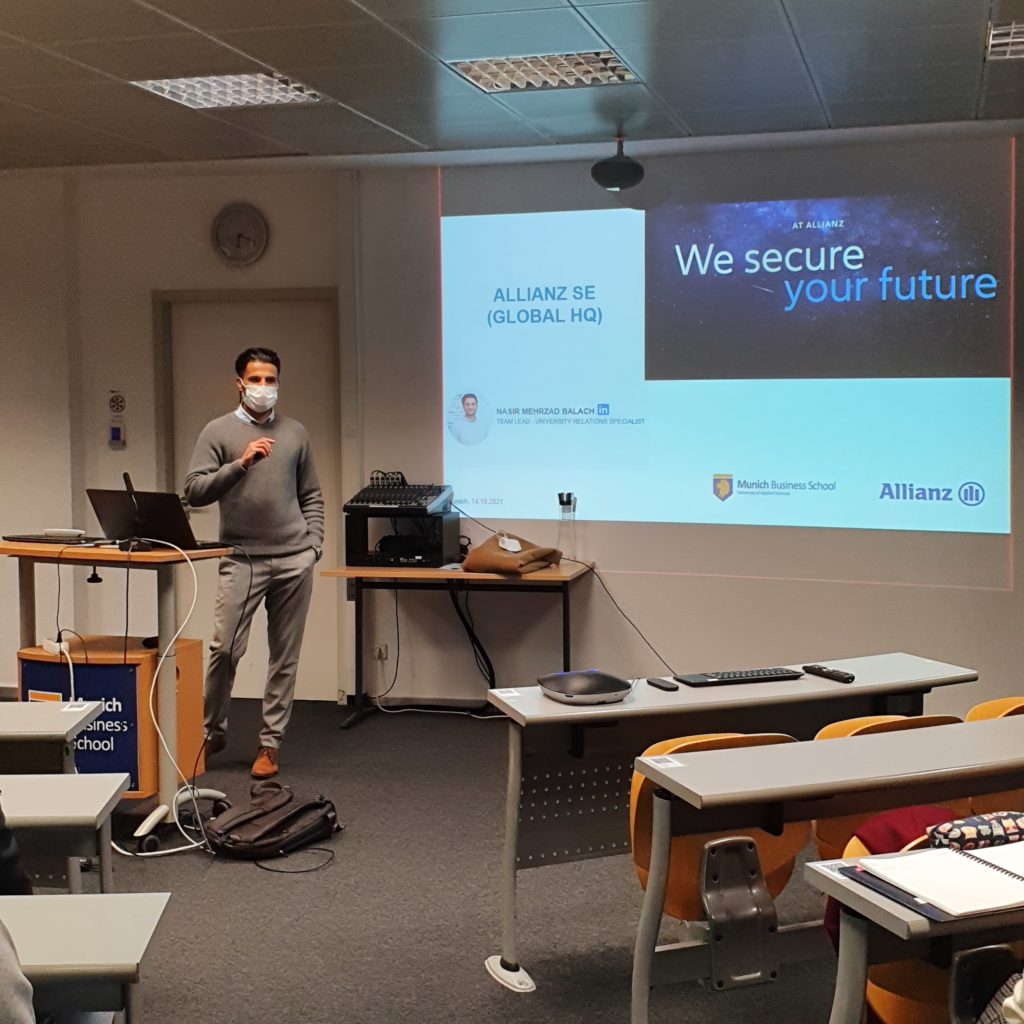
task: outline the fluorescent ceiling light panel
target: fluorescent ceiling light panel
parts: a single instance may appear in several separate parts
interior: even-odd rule
[[[986,54],[987,60],[1004,60],[1024,58],[1024,23],[1012,22],[999,25],[990,24]]]
[[[170,79],[133,81],[131,84],[194,109],[228,108],[317,103],[321,98],[316,92],[299,83],[277,74],[256,73]]]
[[[488,93],[495,93],[530,90],[627,84],[638,80],[617,54],[610,50],[522,57],[492,58],[449,62],[449,66],[473,84]]]

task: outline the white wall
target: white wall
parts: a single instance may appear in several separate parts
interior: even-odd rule
[[[126,468],[140,487],[158,483],[151,295],[156,290],[337,286],[341,299],[343,491],[355,490],[372,468],[403,469],[412,479],[440,478],[440,331],[438,247],[439,178],[432,169],[337,171],[282,170],[257,174],[246,168],[98,171],[0,175],[0,340],[16,386],[5,405],[8,442],[3,449],[2,532],[67,522],[84,523],[84,486],[118,486]],[[1024,652],[1019,624],[1024,617],[1013,561],[1006,564],[1005,591],[913,584],[768,578],[735,571],[768,545],[799,545],[796,531],[780,531],[773,542],[742,530],[709,535],[702,527],[667,537],[639,524],[605,531],[580,523],[580,549],[597,561],[618,601],[673,665],[691,669],[819,658],[901,649],[979,667],[983,682],[935,696],[933,707],[961,711],[980,698],[1024,690],[1017,666]],[[401,594],[401,697],[471,700],[485,690],[445,594]],[[549,596],[478,595],[473,601],[480,633],[504,683],[521,682],[559,666],[559,603]],[[445,198],[465,206],[564,207],[568,196],[583,206],[605,201],[590,183],[585,164],[462,169],[444,173]],[[584,580],[574,603],[575,662],[625,674],[653,673],[659,665],[593,580]],[[246,271],[223,266],[209,248],[209,222],[222,204],[239,199],[256,202],[270,217],[271,243],[264,260]],[[733,188],[757,179],[764,161],[759,153],[731,153],[655,168],[653,182],[682,170],[693,176],[695,197],[727,172]],[[106,585],[88,590],[89,609],[79,608],[76,628],[120,629],[122,590]],[[107,392],[115,387],[128,395],[129,449],[112,453],[105,446]],[[0,596],[8,613],[0,622],[0,645],[12,655],[16,642],[14,565],[0,572]],[[391,595],[374,596],[366,641],[395,640]],[[700,576],[658,566],[661,544],[673,544],[675,560],[700,568]],[[152,630],[152,597],[140,586],[136,628]],[[855,159],[909,159],[906,150],[861,152]],[[525,525],[539,541],[554,540],[554,523]],[[812,159],[849,163],[853,150],[826,154],[818,147]],[[919,549],[921,563],[941,561],[943,550],[925,543]],[[815,560],[828,562],[831,531],[821,531]],[[958,575],[960,566],[931,566],[940,579]],[[851,561],[841,542],[835,558]],[[1013,477],[1023,478],[1018,453]]]
[[[66,260],[67,235],[64,182],[56,175],[43,178],[17,178],[0,187],[0,362],[2,369],[0,420],[3,424],[3,442],[0,446],[0,533],[32,532],[44,527],[67,526],[71,519],[69,384],[69,362],[66,311],[68,284]],[[17,677],[16,651],[19,644],[16,564],[4,559],[0,566],[0,687],[13,686]],[[53,629],[56,570],[41,567],[37,571],[39,627]],[[61,619],[69,626],[74,620],[69,570],[65,569]]]

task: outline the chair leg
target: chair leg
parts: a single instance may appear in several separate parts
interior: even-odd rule
[[[667,880],[671,838],[671,799],[655,790],[652,801],[652,820],[651,851],[648,876],[638,927],[633,963],[631,1024],[648,1024],[651,971],[662,915]]]

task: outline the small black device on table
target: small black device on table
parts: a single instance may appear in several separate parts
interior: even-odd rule
[[[802,678],[803,672],[787,667],[773,667],[738,670],[726,670],[686,675],[676,675],[675,679],[689,686],[699,687],[790,680]]]
[[[452,511],[453,489],[448,484],[409,484],[401,472],[373,471],[369,486],[363,488],[344,505],[346,565],[353,566],[417,567],[436,568],[459,560],[459,513]],[[379,528],[390,520],[390,533]],[[377,527],[371,539],[371,519]]]
[[[803,672],[838,682],[845,683],[852,683],[855,679],[854,674],[841,670],[817,664],[803,665]]]

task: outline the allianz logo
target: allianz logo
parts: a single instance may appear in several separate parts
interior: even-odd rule
[[[980,505],[985,499],[985,489],[981,484],[974,481],[966,481],[955,490],[951,487],[919,486],[913,483],[899,482],[882,482],[879,500],[937,502],[954,502],[954,494],[961,503],[970,507]]]

